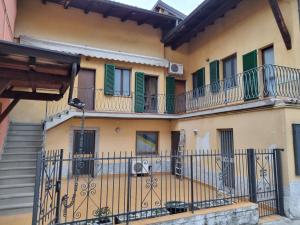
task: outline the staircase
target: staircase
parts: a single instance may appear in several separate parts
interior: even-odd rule
[[[9,129],[2,156],[0,162],[0,215],[3,215],[19,213],[28,212],[32,211],[36,168],[37,153],[42,150],[43,140],[43,130],[41,124],[10,123]]]

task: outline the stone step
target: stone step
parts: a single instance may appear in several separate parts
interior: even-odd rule
[[[8,168],[4,168],[0,169],[0,176],[7,176],[24,175],[34,175],[36,172],[36,167],[10,167]]]
[[[5,145],[5,147],[41,147],[42,145],[42,141],[7,141]]]
[[[6,205],[6,206],[18,204],[31,203],[33,202],[34,192],[26,193],[22,192],[24,193],[20,193],[8,194],[0,195],[0,205]]]
[[[41,146],[35,147],[30,147],[26,146],[20,147],[15,147],[5,146],[4,151],[4,153],[36,153],[40,151],[41,151],[42,147]]]
[[[31,202],[32,203],[27,203],[11,205],[5,206],[7,205],[0,205],[0,215],[13,215],[21,213],[28,213],[32,212],[33,203]],[[20,222],[21,225],[22,223],[22,221],[18,221]]]
[[[6,194],[23,193],[29,193],[34,192],[35,184],[33,183],[29,183],[25,184],[20,184],[0,185],[0,195]]]
[[[42,134],[43,132],[39,130],[31,130],[33,131],[27,130],[16,130],[12,131],[8,131],[8,136],[17,135],[32,136],[34,135],[41,136],[42,138]]]
[[[36,166],[36,161],[38,160],[34,159],[30,160],[29,159],[27,160],[0,160],[0,169],[4,168],[19,167],[29,167],[33,166],[32,167]]]
[[[12,153],[4,152],[2,155],[2,159],[5,160],[22,160],[33,159],[37,159],[38,153],[39,152],[28,153],[24,152]]]
[[[22,141],[28,142],[31,141],[42,141],[40,142],[44,141],[42,139],[42,135],[8,135],[6,140],[7,142]]]
[[[23,123],[25,124],[21,123],[11,123],[9,127],[9,131],[31,131],[35,130],[35,131],[37,130],[42,131],[42,125],[40,124],[29,124]]]
[[[35,183],[35,175],[17,175],[13,176],[0,176],[0,185],[7,185],[18,184],[22,184]]]

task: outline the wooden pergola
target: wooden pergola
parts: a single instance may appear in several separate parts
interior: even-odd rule
[[[10,42],[0,41],[0,98],[5,98],[12,99],[9,105],[0,115],[0,124],[21,98],[27,100],[50,101],[57,101],[62,98],[69,87],[69,101],[72,97],[74,79],[80,68],[80,56],[63,53],[34,47],[31,47]]]

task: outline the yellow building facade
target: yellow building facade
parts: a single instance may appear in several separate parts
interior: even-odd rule
[[[14,37],[21,43],[74,53],[81,52],[81,70],[92,72],[94,87],[82,86],[80,72],[75,82],[74,97],[83,97],[92,104],[91,108],[86,110],[85,129],[95,131],[95,152],[99,154],[118,151],[137,152],[138,132],[151,132],[157,135],[156,146],[157,152],[170,151],[172,144],[172,132],[184,130],[186,134],[186,150],[221,149],[220,136],[222,131],[230,130],[233,134],[233,144],[235,149],[257,148],[262,149],[283,148],[283,170],[286,214],[291,218],[300,217],[300,207],[297,203],[300,199],[300,177],[296,175],[292,124],[300,124],[300,114],[299,105],[288,101],[295,96],[288,96],[287,85],[281,83],[279,88],[284,94],[273,97],[261,94],[245,101],[246,86],[239,82],[246,82],[241,76],[236,78],[233,85],[225,90],[224,85],[213,87],[211,73],[213,62],[218,62],[218,80],[225,80],[226,62],[236,66],[235,75],[245,72],[244,57],[247,53],[255,52],[258,69],[255,73],[258,84],[263,84],[264,64],[266,51],[272,49],[274,58],[272,64],[292,68],[300,68],[300,26],[297,0],[279,0],[279,6],[291,38],[292,48],[288,51],[270,6],[267,0],[256,1],[244,0],[222,17],[217,19],[188,42],[183,43],[175,49],[164,45],[162,41],[163,30],[147,24],[139,24],[131,20],[121,21],[121,19],[93,12],[85,13],[81,10],[71,7],[66,9],[60,5],[51,3],[43,4],[37,0],[18,1],[18,12]],[[69,108],[66,95],[61,101],[48,103],[25,101],[21,101],[10,115],[10,121],[37,123],[46,120],[45,149],[65,149],[66,154],[73,152],[74,131],[80,129],[80,112]],[[129,78],[122,80],[122,93],[105,94],[106,82],[106,65],[111,65],[122,74],[129,72]],[[185,97],[175,99],[168,107],[168,68],[170,62],[182,64],[184,69],[183,75],[171,75],[178,83],[176,91]],[[143,112],[138,111],[135,104],[138,98],[136,81],[138,72],[146,76],[150,97],[143,96],[144,105]],[[195,91],[194,74],[203,69],[204,93]],[[299,93],[298,84],[289,85],[295,94]],[[270,67],[273,72],[285,71],[283,67]],[[263,92],[266,87],[262,85],[258,89]],[[291,78],[295,77],[286,72]],[[227,61],[233,57],[234,61]],[[127,83],[126,89],[123,83]]]

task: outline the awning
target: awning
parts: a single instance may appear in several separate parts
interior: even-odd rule
[[[31,37],[20,35],[20,43],[26,45],[58,51],[66,53],[75,54],[92,57],[104,59],[113,60],[131,63],[142,64],[147,65],[167,68],[169,65],[169,61],[165,59],[161,58],[148,56],[129,53],[125,52],[115,51],[91,47],[83,45],[79,45],[48,40],[43,40]]]
[[[0,122],[4,119],[11,110],[17,103],[20,99],[47,101],[56,100],[56,101],[62,98],[68,88],[70,87],[70,95],[72,91],[74,79],[79,70],[80,56],[58,52],[35,47],[31,47],[6,41],[0,41],[0,98],[4,98],[13,99],[9,106],[0,114]],[[69,95],[69,99],[73,96]]]

